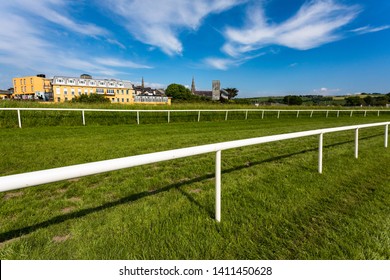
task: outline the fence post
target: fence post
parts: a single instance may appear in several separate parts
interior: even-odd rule
[[[262,114],[262,119],[264,119],[264,115],[265,111],[263,109]]]
[[[299,111],[300,113],[299,109],[297,112],[297,116],[296,116],[298,119],[299,115]]]
[[[82,122],[85,127],[85,113],[83,109],[82,111]]]
[[[327,111],[326,115],[326,119],[327,117],[328,119],[329,111]]]
[[[339,117],[340,111],[337,111],[337,119]]]
[[[139,111],[137,111],[137,124],[139,125],[140,124],[140,120]]]
[[[353,110],[351,110],[350,116],[351,118],[353,114]]]
[[[378,111],[378,118],[379,116],[379,109]]]
[[[169,124],[170,122],[170,111],[168,109],[168,113],[167,120]]]
[[[365,109],[364,117],[366,117],[367,113],[367,111]]]
[[[215,218],[217,222],[221,222],[221,150],[218,150],[216,153],[215,173]]]
[[[310,118],[312,118],[313,114],[314,111],[311,111]]]
[[[201,111],[199,111],[198,114],[198,122],[200,122],[200,117]]]
[[[225,120],[225,122],[228,118],[228,111],[226,111]]]
[[[248,118],[248,110],[246,111],[245,120],[249,119]]]
[[[388,146],[388,129],[389,125],[387,124],[385,127],[385,148],[389,147]]]
[[[355,157],[357,160],[358,156],[358,142],[359,138],[358,140],[359,134],[359,128],[356,128],[355,133]]]
[[[322,173],[322,169],[323,153],[323,133],[320,133],[319,140],[319,149],[318,166],[318,171],[321,175]]]
[[[277,117],[279,120],[280,115],[280,111],[278,111],[278,115]]]
[[[17,110],[18,120],[18,124],[19,128],[22,128],[21,117],[20,110]]]

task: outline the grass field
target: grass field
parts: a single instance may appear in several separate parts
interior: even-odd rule
[[[324,174],[317,174],[318,137],[310,137],[231,150],[222,152],[222,223],[214,221],[214,154],[204,155],[49,184],[0,194],[0,259],[390,259],[390,150],[383,148],[383,127],[360,130],[359,159],[354,159],[353,131],[324,135]],[[388,121],[388,116],[370,116],[365,117],[299,118],[294,117],[223,121],[162,123],[141,125],[129,124],[77,126],[44,126],[0,129],[0,176],[49,168],[224,141],[321,128],[373,122]]]

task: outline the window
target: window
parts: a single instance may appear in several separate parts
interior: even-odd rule
[[[104,89],[101,88],[97,88],[96,91],[97,94],[104,94]]]
[[[75,80],[73,79],[69,79],[68,82],[68,84],[75,84]]]
[[[99,86],[105,86],[105,82],[101,81],[99,82]]]
[[[74,97],[75,93],[75,89],[73,87],[71,90],[71,93]]]
[[[127,97],[126,102],[129,102],[129,98],[128,99]]]
[[[96,82],[94,81],[89,81],[89,85],[92,86],[96,86]]]
[[[60,88],[58,86],[56,89],[56,94],[60,94]]]
[[[68,101],[68,97],[65,97],[65,101]]]
[[[122,102],[124,102],[124,98],[122,98]]]
[[[64,83],[64,80],[61,78],[57,78],[56,81],[58,83]]]
[[[57,102],[61,102],[61,100],[59,96],[57,99]]]
[[[94,93],[93,92],[93,89],[90,89],[90,94]]]
[[[83,80],[79,80],[78,84],[80,85],[84,85],[87,83]]]
[[[87,96],[88,92],[88,89],[85,89],[84,91],[84,95],[85,93]]]
[[[68,89],[66,88],[64,88],[64,94],[68,94]]]

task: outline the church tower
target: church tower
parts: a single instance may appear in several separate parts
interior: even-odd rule
[[[195,85],[194,77],[192,78],[191,93],[194,94],[195,94],[196,90]]]

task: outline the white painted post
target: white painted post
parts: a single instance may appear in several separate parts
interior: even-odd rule
[[[389,147],[388,146],[388,129],[389,125],[386,125],[385,128],[385,148]]]
[[[262,119],[264,119],[264,115],[265,111],[263,109],[262,114]]]
[[[200,117],[201,111],[199,111],[198,114],[198,122],[200,122]]]
[[[378,110],[377,116],[379,117],[380,115],[380,111]]]
[[[318,171],[321,175],[322,173],[322,171],[323,167],[322,169],[323,153],[323,134],[322,132],[319,136],[319,149],[318,166]]]
[[[17,110],[18,120],[18,124],[19,128],[22,128],[21,119],[21,117],[20,110]]]
[[[337,111],[337,119],[339,117],[340,111]]]
[[[299,115],[299,111],[300,113],[299,109],[297,112],[297,116],[296,116],[298,119]]]
[[[279,120],[280,116],[280,111],[278,111],[278,115],[277,117]]]
[[[248,110],[246,111],[245,120],[249,119],[248,118]]]
[[[139,126],[140,122],[140,118],[139,111],[137,111],[137,123]]]
[[[351,109],[350,117],[352,117],[353,113],[353,111]]]
[[[365,109],[364,117],[366,117],[367,113],[367,111]]]
[[[355,133],[355,157],[357,160],[358,156],[358,142],[359,132],[359,128],[356,128]]]
[[[310,118],[312,118],[313,114],[314,111],[311,111]]]
[[[82,111],[82,122],[85,127],[85,113],[83,109]]]
[[[225,120],[225,122],[228,118],[228,111],[226,111]]]
[[[168,113],[167,120],[169,124],[170,122],[170,111],[168,109]]]
[[[216,153],[215,173],[215,218],[217,222],[221,222],[221,150],[218,150]]]
[[[329,111],[327,111],[326,115],[326,119],[327,117],[328,119]]]

